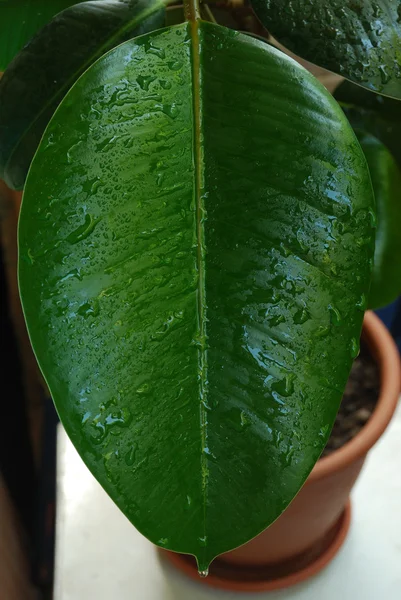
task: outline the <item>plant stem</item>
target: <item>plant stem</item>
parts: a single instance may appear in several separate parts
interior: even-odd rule
[[[187,21],[190,21],[195,22],[195,21],[200,19],[200,13],[199,0],[184,0],[184,7],[185,17]]]
[[[210,22],[217,24],[217,22],[215,18],[211,9],[208,4],[202,4],[202,8],[207,17]]]

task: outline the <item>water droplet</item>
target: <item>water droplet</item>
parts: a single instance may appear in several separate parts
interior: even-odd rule
[[[320,428],[319,433],[319,437],[325,438],[327,434],[329,429],[329,425],[327,423],[326,425]]]
[[[337,326],[341,325],[342,321],[342,319],[341,315],[339,311],[335,306],[331,305],[329,307],[330,318],[330,322],[334,325]]]
[[[381,10],[378,4],[372,3],[372,7],[373,15],[376,19],[377,18],[381,16]],[[400,7],[398,7],[399,12],[400,11]]]
[[[183,65],[183,62],[181,61],[171,61],[167,63],[170,70],[175,71],[177,71],[181,69]]]
[[[98,301],[96,299],[92,300],[91,300],[84,303],[78,308],[77,313],[85,318],[98,316],[100,310]]]
[[[352,338],[351,343],[350,354],[351,352],[351,357],[354,359],[358,356],[360,348],[358,340],[356,338]]]
[[[205,535],[206,536],[199,537],[198,540],[200,544],[202,547],[206,547],[207,543],[207,536]]]
[[[372,228],[376,228],[377,226],[377,220],[376,213],[371,207],[368,211],[369,219],[370,217],[370,223]]]
[[[280,248],[284,256],[287,257],[291,255],[291,251],[282,241],[280,244]]]
[[[71,279],[76,279],[80,281],[84,280],[81,272],[80,269],[74,268],[76,269],[73,269],[65,275],[58,280],[57,283],[63,283],[68,280]]]
[[[172,119],[174,119],[178,116],[179,112],[179,108],[178,108],[177,104],[173,103],[171,105],[169,104],[164,104],[162,108],[162,112]]]
[[[245,411],[241,411],[240,416],[240,422],[242,430],[244,430],[251,426],[251,421],[249,416]]]
[[[215,462],[217,461],[216,457],[207,446],[203,449],[203,453],[207,456],[206,457],[213,462]]]
[[[101,221],[101,217],[97,218],[90,214],[86,214],[85,217],[84,223],[75,230],[68,235],[66,239],[70,244],[75,244],[87,238],[94,230],[97,224]]]
[[[165,547],[167,546],[169,541],[168,538],[160,538],[157,543],[159,545],[163,547]]]
[[[29,248],[27,252],[27,255],[31,264],[34,264],[35,262],[35,258],[31,248]]]
[[[290,448],[290,449],[286,455],[285,458],[285,463],[288,467],[289,466],[292,464],[293,457],[295,450],[294,448]]]
[[[209,570],[207,569],[203,570],[198,571],[200,577],[202,578],[206,578],[208,576],[209,572]]]
[[[280,314],[276,315],[273,315],[267,318],[268,323],[273,326],[276,326],[285,321],[285,319],[284,315]]]
[[[302,324],[309,320],[310,319],[310,315],[306,309],[307,308],[302,308],[297,311],[294,315],[294,323],[297,324]]]
[[[70,148],[67,152],[67,160],[68,164],[72,164],[73,163],[75,159],[74,154],[77,149],[82,144],[82,140],[80,140]]]
[[[144,91],[148,91],[151,83],[156,80],[156,76],[147,76],[139,75],[136,79],[139,85]]]
[[[319,338],[323,338],[328,336],[330,332],[330,331],[329,327],[321,326],[320,325],[314,334],[314,337]]]
[[[132,445],[128,452],[126,454],[124,458],[127,465],[127,466],[131,466],[134,464],[136,456],[137,447],[133,445]]]
[[[160,58],[163,59],[165,58],[165,51],[163,48],[159,48],[153,45],[152,41],[148,40],[146,40],[145,45],[145,51],[146,53],[155,55]]]
[[[390,80],[391,79],[391,75],[386,71],[386,66],[384,65],[380,65],[378,68],[380,73],[381,81],[383,85],[387,84]]]
[[[150,387],[148,383],[144,383],[144,384],[137,388],[136,393],[141,395],[145,395],[149,394],[151,388]]]
[[[165,89],[170,89],[172,84],[171,83],[170,81],[166,80],[159,80],[159,82],[162,88]]]
[[[281,380],[277,381],[272,384],[271,389],[275,391],[282,396],[287,397],[291,395],[294,391],[294,384],[293,380],[295,376],[291,374],[286,376]]]
[[[87,411],[83,416],[81,422],[82,426],[83,425],[88,421],[91,416],[91,412],[89,411]]]
[[[360,299],[357,303],[356,305],[357,309],[358,309],[364,312],[366,309],[367,304],[367,300],[365,294],[362,294]]]

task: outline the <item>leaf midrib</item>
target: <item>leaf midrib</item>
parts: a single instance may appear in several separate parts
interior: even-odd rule
[[[207,378],[207,351],[206,312],[207,308],[206,301],[205,274],[205,239],[204,224],[206,212],[204,202],[203,189],[204,166],[201,142],[202,120],[201,94],[202,78],[200,63],[199,19],[190,20],[189,26],[191,31],[192,55],[192,85],[193,107],[193,155],[195,174],[195,181],[194,192],[196,207],[197,262],[198,276],[197,315],[199,336],[198,347],[198,367],[200,391],[200,417],[201,439],[201,465],[203,512],[203,542],[206,546],[206,513],[209,469],[206,455],[207,445],[207,412],[205,407],[208,393]],[[203,564],[198,566],[203,569]]]

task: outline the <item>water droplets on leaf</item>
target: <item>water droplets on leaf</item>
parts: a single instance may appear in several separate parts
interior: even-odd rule
[[[386,65],[381,65],[378,67],[379,73],[380,71],[380,76],[382,84],[385,85],[391,80],[391,75],[387,72],[386,67],[387,69]]]
[[[356,306],[359,310],[364,311],[366,310],[367,304],[367,299],[365,295],[366,294],[362,294],[360,300],[357,302]]]
[[[297,324],[303,324],[309,320],[311,318],[309,313],[305,307],[301,308],[302,309],[297,310],[295,314],[294,315],[294,323]]]
[[[145,52],[148,54],[152,54],[156,56],[161,59],[165,59],[165,52],[164,48],[159,48],[153,44],[152,40],[147,39],[145,43]]]
[[[80,306],[77,311],[78,314],[86,319],[86,318],[91,317],[97,317],[100,311],[100,309],[99,302],[95,299],[86,302],[81,305]]]
[[[151,386],[148,384],[150,383],[145,383],[136,389],[136,393],[140,395],[148,395],[151,391]]]
[[[285,257],[287,257],[291,255],[291,251],[282,241],[280,244],[280,249],[282,253]]]
[[[251,420],[249,416],[246,411],[242,410],[240,414],[240,421],[241,429],[244,430],[250,427],[251,425]]]
[[[96,218],[91,214],[86,214],[85,217],[84,223],[77,228],[68,235],[66,239],[70,244],[75,244],[87,238],[94,230],[97,224],[101,221],[101,217]]]
[[[275,381],[271,386],[271,389],[279,394],[284,397],[289,397],[294,391],[294,374],[288,374],[283,379]]]
[[[314,333],[314,337],[319,338],[324,338],[328,336],[330,332],[330,331],[329,327],[325,326],[319,326],[317,330]]]
[[[285,322],[285,318],[283,314],[275,314],[277,315],[268,316],[267,319],[268,323],[273,326],[276,326],[284,322]]]
[[[71,146],[67,152],[67,160],[68,164],[72,164],[78,159],[75,155],[82,143],[82,140],[77,141],[73,146]]]
[[[90,411],[86,411],[83,416],[81,420],[81,424],[83,425],[88,421],[91,416],[91,412]]]
[[[377,219],[376,212],[371,208],[369,208],[368,213],[370,219],[370,223],[372,228],[376,228],[377,226]]]
[[[78,279],[76,280],[81,281],[83,280],[83,276],[81,270],[78,268],[74,268],[66,274],[57,280],[56,283],[57,284],[63,283],[71,279]]]
[[[356,338],[352,338],[351,342],[350,353],[352,358],[354,359],[358,356],[360,348],[360,346],[358,341]]]
[[[136,444],[132,444],[130,448],[126,453],[124,457],[126,465],[130,466],[134,465],[136,458],[137,448]]]
[[[172,85],[170,81],[168,80],[159,80],[160,86],[164,89],[170,89]]]
[[[331,305],[329,305],[330,320],[331,324],[337,326],[341,325],[341,324],[343,320],[340,312],[335,306]]]
[[[176,104],[178,103],[173,103],[171,104],[163,104],[162,108],[162,112],[172,119],[176,119],[179,114],[180,110],[178,105]]]
[[[184,509],[187,511],[191,509],[192,507],[192,501],[193,503],[191,496],[187,495],[186,497]]]
[[[329,426],[327,423],[326,425],[321,427],[318,434],[321,438],[325,439],[329,430]]]
[[[137,81],[139,85],[144,91],[148,91],[151,83],[156,80],[156,76],[146,76],[140,75],[137,77]]]
[[[216,462],[217,460],[216,456],[212,453],[210,449],[206,446],[203,450],[203,454],[207,457],[207,459],[211,460],[212,462]]]
[[[167,63],[170,70],[175,71],[179,71],[183,66],[183,62],[178,60],[174,61],[171,61]]]

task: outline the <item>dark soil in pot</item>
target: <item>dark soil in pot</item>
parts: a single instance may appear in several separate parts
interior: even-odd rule
[[[366,343],[361,342],[361,348],[359,356],[355,359],[346,387],[341,404],[331,435],[321,457],[326,456],[339,448],[352,439],[363,427],[369,419],[373,412],[378,398],[380,385],[380,375],[379,368],[372,356]]]

